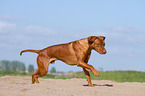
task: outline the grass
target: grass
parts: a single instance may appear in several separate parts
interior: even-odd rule
[[[31,76],[31,73],[27,74],[29,73],[22,72],[18,72],[8,71],[0,71],[0,77],[7,75],[12,76],[18,76],[16,75],[25,76]]]
[[[99,71],[100,75],[99,77],[94,76],[92,72],[90,72],[91,78],[93,80],[110,80],[118,82],[145,82],[145,72],[133,71],[109,71],[105,72],[101,71],[100,73]],[[42,77],[43,78],[48,79],[46,78],[61,79],[66,79],[75,78],[79,78],[86,79],[86,77],[83,71],[79,72],[73,72],[54,74],[48,74]],[[0,71],[0,77],[3,76],[7,75],[14,76],[19,75],[26,76],[30,76],[33,74],[31,73],[26,73],[14,72]]]
[[[99,80],[110,80],[120,82],[145,82],[145,72],[131,71],[111,71],[107,72],[100,72],[100,77],[96,78]]]
[[[133,71],[108,71],[106,72],[100,72],[99,71],[100,75],[99,77],[94,76],[92,72],[90,72],[91,78],[93,80],[110,80],[118,82],[145,82],[145,72]],[[64,79],[77,78],[81,78],[86,79],[86,77],[84,73],[85,72],[73,72],[73,73],[66,75],[55,76],[56,79]]]

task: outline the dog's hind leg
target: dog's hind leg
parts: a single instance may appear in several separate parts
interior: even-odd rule
[[[43,56],[44,55],[40,56],[42,55],[38,55],[37,60],[38,69],[32,76],[32,83],[33,85],[36,80],[36,83],[39,83],[38,78],[39,77],[46,75],[48,71],[48,68],[50,61],[49,57]]]
[[[36,80],[36,84],[37,83],[39,83],[38,79],[36,77],[37,73],[38,75],[39,73],[38,69],[34,74],[33,72],[32,79],[32,84],[34,84]]]

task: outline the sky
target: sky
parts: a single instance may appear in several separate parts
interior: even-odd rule
[[[34,65],[37,70],[36,57],[37,59],[37,54],[33,53],[24,53],[22,57],[19,54],[21,50],[28,49],[34,49],[39,50],[53,45],[66,43],[88,37],[89,36],[106,36],[106,43],[105,47],[108,54],[102,55],[93,50],[90,59],[88,63],[92,65],[98,70],[102,68],[104,71],[125,70],[130,70],[141,71],[145,72],[145,5],[145,0],[40,0],[1,0],[0,3],[0,60],[17,60],[23,62],[28,66],[30,64]],[[50,64],[49,70],[53,67],[55,67],[57,71],[63,72],[74,71],[82,71],[82,68],[75,66],[71,66],[66,64],[61,61],[56,61],[55,64]]]

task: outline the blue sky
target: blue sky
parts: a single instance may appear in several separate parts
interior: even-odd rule
[[[115,70],[130,70],[145,71],[145,10],[145,0],[89,0],[91,1],[85,0],[42,0],[44,1],[36,0],[3,0],[0,4],[0,60],[18,60],[23,62],[27,65],[32,64],[37,68],[36,60],[37,54],[31,53],[26,53],[22,56],[18,56],[20,51],[26,49],[42,49],[49,46],[53,45],[58,44],[69,42],[90,36],[94,35],[98,36],[102,35],[106,37],[106,49],[108,53],[105,55],[101,55],[93,50],[89,63],[97,69],[102,68],[106,71]],[[81,71],[82,69],[76,66],[71,66],[67,65],[60,61],[57,61],[55,65],[50,65],[49,68],[55,67],[57,71]]]

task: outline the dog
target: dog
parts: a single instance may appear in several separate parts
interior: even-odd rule
[[[100,54],[106,54],[105,43],[105,37],[103,36],[89,36],[89,37],[64,44],[55,45],[45,48],[41,50],[24,50],[20,52],[20,54],[21,56],[23,52],[33,52],[38,54],[37,59],[37,63],[38,69],[37,71],[33,73],[32,78],[32,84],[34,84],[34,82],[39,83],[38,78],[39,77],[46,75],[48,71],[48,67],[50,63],[54,64],[55,60],[60,60],[64,62],[69,65],[77,65],[78,67],[82,67],[87,79],[89,86],[95,87],[94,86],[93,84],[92,84],[89,72],[89,70],[91,70],[95,76],[99,76],[99,74],[97,70],[91,65],[88,64],[88,60],[89,60],[91,53],[92,48]]]

